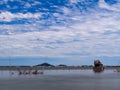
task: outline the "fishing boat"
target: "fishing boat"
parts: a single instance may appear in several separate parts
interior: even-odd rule
[[[100,60],[95,60],[94,62],[93,71],[96,72],[100,72],[104,71],[104,67],[102,63],[101,64]]]

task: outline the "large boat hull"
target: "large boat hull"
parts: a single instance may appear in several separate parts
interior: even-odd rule
[[[96,72],[103,72],[104,71],[104,67],[102,66],[98,66],[100,67],[93,67],[93,71]]]

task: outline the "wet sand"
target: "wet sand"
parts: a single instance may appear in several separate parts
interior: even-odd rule
[[[102,73],[94,73],[93,71],[89,70],[82,71],[80,70],[75,70],[69,71],[65,70],[61,71],[60,70],[56,71],[46,71],[45,70],[44,75],[23,75],[19,76],[15,75],[11,76],[8,76],[4,78],[0,78],[0,90],[120,90],[120,73],[112,71],[105,71]]]

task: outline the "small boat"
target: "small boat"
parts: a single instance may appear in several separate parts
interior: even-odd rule
[[[120,72],[120,67],[117,67],[116,70],[118,72]]]
[[[93,71],[96,72],[100,72],[104,71],[104,67],[102,63],[101,64],[100,60],[95,60],[94,62]]]
[[[39,70],[36,70],[31,73],[34,75],[41,74],[45,74],[44,73],[43,71],[39,72],[37,71]]]

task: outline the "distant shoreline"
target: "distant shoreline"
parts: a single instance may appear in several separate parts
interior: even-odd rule
[[[78,70],[87,69],[85,70],[90,69],[94,68],[92,67],[94,66],[53,66],[55,67],[51,66],[0,66],[0,70],[36,70],[34,69],[40,70],[44,70],[42,69],[47,70]],[[105,66],[105,69],[115,69],[120,68],[120,66]]]

